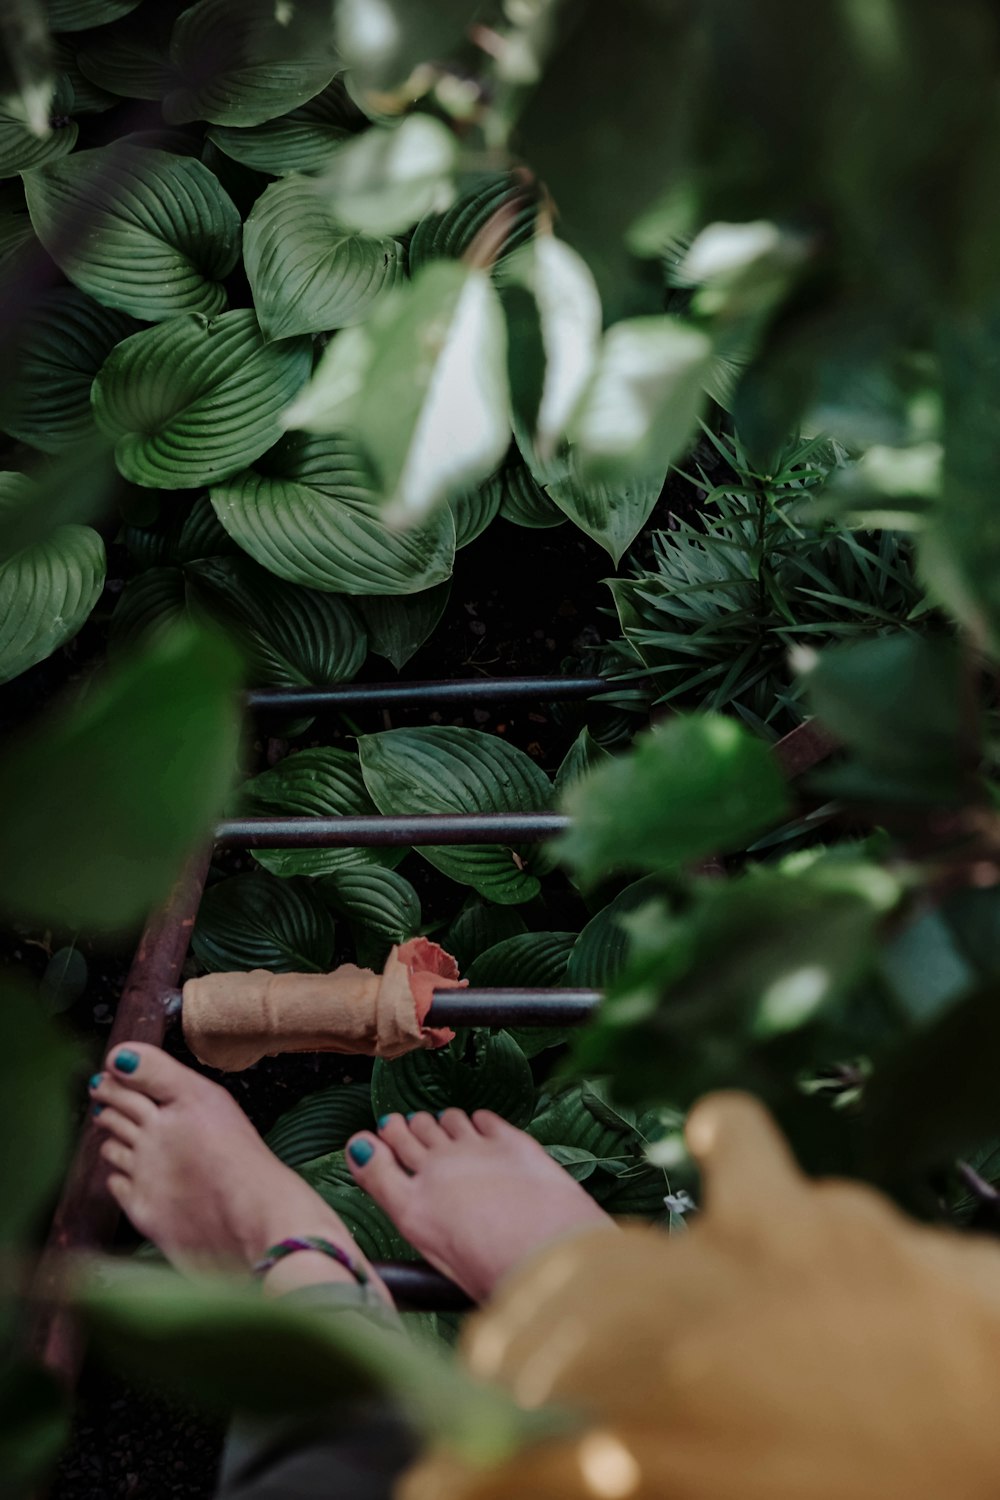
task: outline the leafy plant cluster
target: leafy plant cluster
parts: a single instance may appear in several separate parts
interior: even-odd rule
[[[55,91],[41,6],[21,0],[2,19],[11,77],[0,147],[12,175],[0,211],[0,246],[23,379],[9,391],[3,423],[17,441],[1,494],[5,661],[24,671],[93,606],[103,564],[94,522],[124,480],[124,538],[138,569],[116,615],[121,654],[102,680],[3,752],[0,902],[23,919],[99,931],[134,922],[165,889],[231,792],[242,664],[204,620],[223,620],[264,681],[329,681],[359,669],[368,641],[405,642],[432,626],[456,548],[499,513],[536,527],[568,514],[618,561],[706,420],[734,480],[704,463],[705,516],[658,540],[653,566],[616,585],[626,656],[684,709],[612,758],[579,741],[556,789],[531,761],[444,729],[363,736],[358,752],[310,747],[250,780],[242,806],[268,811],[453,810],[564,805],[574,821],[558,857],[595,914],[576,937],[530,906],[549,874],[537,850],[417,851],[474,893],[445,936],[484,977],[582,975],[608,992],[598,1019],[574,1042],[568,1075],[529,1097],[523,1037],[462,1037],[447,1053],[377,1068],[372,1086],[303,1102],[272,1139],[377,1241],[335,1164],[349,1109],[488,1089],[604,1201],[686,1179],[678,1121],[704,1088],[742,1084],[773,1104],[807,1165],[868,1176],[931,1218],[995,1220],[998,896],[994,683],[997,647],[997,212],[988,192],[1000,122],[994,75],[1000,22],[990,2],[791,0],[630,0],[630,5],[384,0],[392,26],[375,34],[360,1],[254,4],[53,0]],[[202,1393],[281,1411],[370,1385],[402,1399],[420,1429],[482,1459],[500,1457],[537,1429],[430,1349],[389,1368],[376,1339],[306,1328],[293,1313],[134,1271],[80,1295],[81,1311],[112,1353]],[[284,852],[259,851],[262,871],[217,882],[207,894],[195,946],[201,963],[326,961],[345,921],[373,954],[421,921],[407,874],[379,855],[293,866]],[[22,1127],[6,1141],[3,1248],[27,1244],[66,1151],[72,1059],[31,996],[16,992],[5,1011],[4,1075]],[[38,1371],[10,1361],[1,1396],[37,1440],[15,1450],[25,1476],[63,1430],[59,1398]],[[842,746],[829,763],[790,784],[769,744],[807,709]],[[823,808],[824,841],[788,854],[784,834]],[[248,1339],[276,1354],[270,1379],[244,1358]],[[512,927],[522,907],[541,931]]]

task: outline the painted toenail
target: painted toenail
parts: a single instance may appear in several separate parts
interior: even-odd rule
[[[363,1166],[369,1162],[374,1154],[374,1147],[366,1140],[360,1140],[350,1144],[348,1149],[349,1154],[356,1165]]]
[[[437,1120],[441,1120],[446,1110],[438,1110],[435,1116]]]
[[[408,1122],[413,1120],[415,1118],[416,1112],[409,1112],[405,1114],[405,1118]]]
[[[135,1073],[140,1063],[140,1056],[133,1051],[127,1049],[118,1053],[114,1060],[114,1065],[117,1070],[128,1075]]]
[[[95,1117],[101,1113],[105,1107],[102,1103],[96,1103],[91,1106],[91,1114]]]
[[[103,1080],[103,1073],[95,1073],[90,1079],[88,1083],[88,1090],[96,1090],[101,1084]]]
[[[377,1127],[380,1130],[384,1129],[392,1118],[392,1114],[386,1114],[378,1118]]]

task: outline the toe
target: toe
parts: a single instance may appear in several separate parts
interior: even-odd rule
[[[426,1157],[427,1149],[412,1132],[407,1121],[403,1115],[394,1113],[379,1120],[379,1138],[391,1148],[397,1159],[402,1165],[411,1170],[416,1170]]]
[[[94,1108],[98,1112],[95,1118],[96,1126],[111,1138],[115,1138],[130,1147],[134,1147],[140,1133],[140,1127],[130,1118],[115,1108],[96,1104]]]
[[[347,1147],[346,1158],[355,1181],[398,1223],[400,1215],[405,1215],[415,1180],[409,1177],[389,1146],[368,1132],[353,1136]]]
[[[132,1182],[130,1177],[120,1172],[115,1172],[108,1177],[107,1184],[108,1191],[120,1208],[127,1212],[132,1190]]]
[[[131,1171],[134,1159],[134,1153],[132,1148],[114,1137],[110,1137],[103,1142],[100,1149],[100,1154],[103,1160],[110,1166],[114,1167],[117,1171],[131,1176]]]
[[[412,1115],[408,1120],[409,1128],[413,1135],[426,1147],[432,1148],[444,1144],[449,1138],[436,1118],[431,1113],[420,1112]]]
[[[127,1087],[105,1071],[90,1081],[90,1094],[93,1102],[126,1116],[138,1126],[149,1125],[156,1117],[159,1107],[147,1096]]]
[[[469,1117],[464,1111],[454,1108],[448,1108],[439,1117],[442,1128],[452,1140],[471,1140],[476,1138],[477,1133]]]
[[[162,1105],[172,1102],[182,1096],[196,1079],[197,1075],[157,1047],[145,1043],[126,1042],[111,1050],[106,1066],[116,1081],[125,1087]]]
[[[501,1117],[493,1112],[481,1109],[474,1112],[471,1118],[471,1122],[480,1134],[489,1138],[500,1139],[512,1136],[520,1138],[523,1134]]]

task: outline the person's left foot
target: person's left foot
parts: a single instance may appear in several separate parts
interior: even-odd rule
[[[343,1223],[310,1186],[272,1154],[234,1100],[223,1089],[150,1045],[127,1042],[112,1050],[105,1070],[90,1081],[97,1126],[106,1136],[100,1153],[111,1169],[107,1188],[138,1230],[154,1242],[177,1268],[186,1271],[250,1268],[273,1245],[287,1237],[317,1236],[347,1251],[358,1265],[365,1262]],[[327,1259],[331,1280],[348,1275]],[[371,1279],[388,1302],[392,1299],[373,1273]]]

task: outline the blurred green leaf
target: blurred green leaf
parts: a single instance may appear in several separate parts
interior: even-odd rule
[[[48,1017],[45,1008],[14,979],[4,978],[0,1001],[0,1069],[5,1127],[0,1133],[0,1178],[4,1186],[0,1209],[0,1249],[8,1257],[36,1228],[57,1187],[70,1145],[73,1117],[72,1087],[78,1063],[74,1048]]]
[[[568,790],[562,803],[574,824],[560,842],[561,857],[587,885],[593,885],[616,870],[671,871],[711,854],[738,850],[789,811],[788,793],[766,745],[732,720],[707,715],[678,717],[638,738],[631,754],[608,763]]]
[[[413,114],[395,128],[375,127],[340,149],[317,184],[319,195],[328,201],[331,215],[339,223],[371,235],[398,234],[409,228],[425,214],[448,208],[454,196],[454,176],[458,159],[458,138],[440,121],[428,115]]]
[[[337,0],[335,44],[363,90],[384,95],[404,85],[420,64],[444,61],[462,42],[466,31],[481,8],[481,0],[380,0],[378,11],[373,11],[368,0]]]
[[[0,822],[3,828],[4,859],[0,873],[0,900],[7,910],[42,922],[101,929],[129,926],[165,895],[185,859],[210,833],[234,774],[239,739],[238,666],[231,648],[219,639],[187,626],[158,638],[145,652],[102,676],[78,705],[62,705],[5,749],[0,766]]]
[[[65,1390],[53,1374],[37,1365],[20,1362],[11,1365],[0,1374],[0,1472],[4,1479],[4,1492],[9,1500],[21,1500],[37,1493],[70,1436],[71,1428],[69,1403]]]

